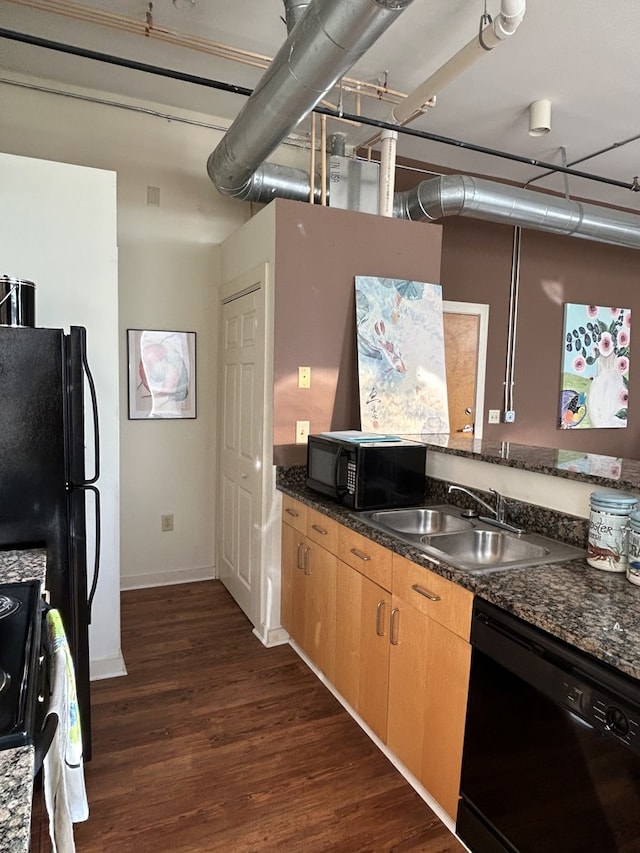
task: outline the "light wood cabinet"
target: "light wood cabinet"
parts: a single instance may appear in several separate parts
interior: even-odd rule
[[[281,598],[282,623],[290,635],[315,664],[330,680],[334,681],[336,630],[336,605],[337,559],[335,554],[317,545],[315,540],[306,534],[310,532],[317,539],[324,541],[323,537],[328,536],[328,543],[337,538],[337,525],[326,517],[312,511],[289,497],[283,504]]]
[[[389,619],[392,595],[377,584],[340,560],[338,566],[336,620],[336,652],[335,687],[382,741],[386,741],[389,658]]]
[[[394,554],[389,673],[388,746],[454,819],[457,811],[471,653],[469,638],[473,594],[434,573]]]
[[[282,617],[283,625],[348,703],[454,820],[457,809],[471,651],[469,641],[473,594],[421,565],[411,562],[289,497],[284,504],[282,550]]]

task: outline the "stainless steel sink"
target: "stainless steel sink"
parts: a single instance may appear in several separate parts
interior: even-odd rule
[[[443,561],[457,568],[479,574],[551,563],[574,559],[584,556],[583,550],[538,534],[516,533],[501,529],[485,520],[465,518],[459,508],[451,505],[438,505],[430,507],[418,507],[362,513],[361,518],[374,527],[398,538],[423,551],[434,559]]]
[[[438,507],[429,508],[425,507],[407,508],[409,509],[383,510],[370,513],[369,518],[374,522],[398,532],[419,535],[427,534],[431,535],[446,534],[474,528],[472,522],[459,516]]]

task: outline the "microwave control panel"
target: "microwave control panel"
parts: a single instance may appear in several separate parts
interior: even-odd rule
[[[355,494],[356,480],[356,463],[353,461],[349,461],[347,464],[347,475],[346,486],[348,494]]]

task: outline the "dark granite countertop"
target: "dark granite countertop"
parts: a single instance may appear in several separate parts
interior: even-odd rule
[[[308,489],[304,484],[299,471],[287,469],[279,472],[277,486],[279,490],[322,512],[390,550],[426,567],[601,661],[636,679],[640,678],[640,587],[630,584],[625,574],[611,573],[593,568],[583,558],[549,565],[515,569],[478,576],[441,562],[438,566],[428,561],[427,555],[391,535],[385,534],[367,525],[358,514]],[[426,499],[425,503],[442,502]]]
[[[476,439],[472,435],[413,435],[405,437],[425,444],[435,451],[533,472],[565,478],[602,487],[631,492],[640,491],[640,460],[534,446],[505,442]]]
[[[30,842],[30,833],[34,754],[33,746],[25,746],[0,752],[0,828],[1,850],[5,853],[28,853]],[[46,555],[44,550],[38,549],[22,550],[0,551],[0,583],[10,583],[34,580],[44,582],[46,569]]]

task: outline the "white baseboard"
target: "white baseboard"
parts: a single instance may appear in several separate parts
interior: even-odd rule
[[[289,633],[282,627],[266,629],[262,625],[262,631],[255,627],[254,626],[253,632],[267,648],[285,644],[289,641]]]
[[[116,657],[110,658],[106,658],[95,660],[90,660],[90,679],[91,681],[123,676],[127,674],[126,666],[121,651]]]
[[[197,568],[179,569],[161,573],[148,573],[137,575],[120,575],[120,591],[127,590],[151,588],[160,586],[212,580],[216,578],[215,566]]]

